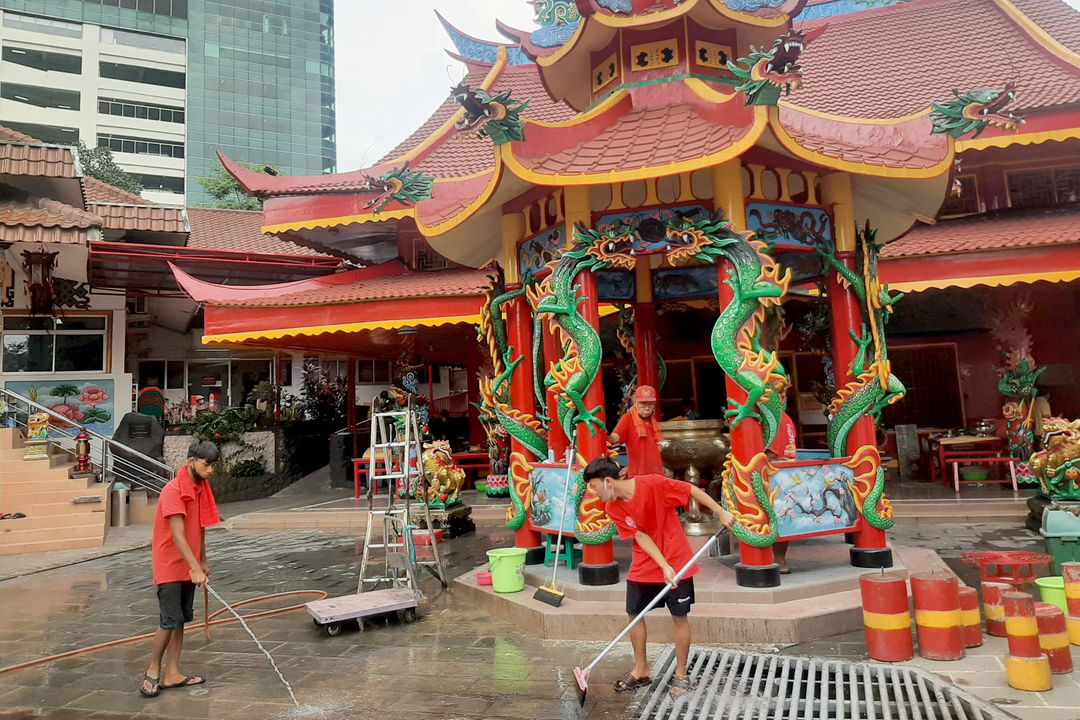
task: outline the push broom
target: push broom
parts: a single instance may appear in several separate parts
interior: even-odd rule
[[[560,591],[555,581],[557,574],[560,550],[563,536],[566,508],[570,501],[569,494],[570,479],[573,474],[573,465],[576,454],[576,447],[577,435],[575,432],[574,439],[568,452],[568,461],[563,493],[563,500],[558,532],[551,580],[548,586],[540,585],[534,594],[534,599],[559,608],[564,598],[564,592]]]
[[[689,569],[703,557],[727,529],[723,528],[714,534],[676,574],[642,611],[597,655],[595,659],[583,669],[576,667],[572,670],[576,681],[576,691],[579,702],[583,708],[588,688],[588,679],[591,672],[599,663],[653,608],[657,606]]]

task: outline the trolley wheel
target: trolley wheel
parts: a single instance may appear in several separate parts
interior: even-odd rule
[[[323,626],[328,636],[332,637],[336,636],[340,634],[342,630],[341,623],[329,623]]]
[[[397,611],[399,620],[405,623],[413,623],[417,618],[417,616],[415,608],[408,608]]]

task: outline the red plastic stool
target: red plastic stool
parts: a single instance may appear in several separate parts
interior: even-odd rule
[[[964,554],[961,559],[970,564],[980,566],[982,574],[982,581],[1007,583],[1015,587],[1034,582],[1036,578],[1036,571],[1039,566],[1048,565],[1053,561],[1053,555],[1016,551],[990,551]]]

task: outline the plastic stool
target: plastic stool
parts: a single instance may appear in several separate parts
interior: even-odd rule
[[[560,560],[564,560],[568,569],[573,569],[575,565],[580,563],[582,559],[582,550],[578,545],[576,538],[569,536],[564,536],[562,541],[563,545],[563,549],[559,551]],[[556,535],[550,534],[546,534],[546,540],[545,559],[544,563],[546,567],[550,567],[555,557],[556,551]]]

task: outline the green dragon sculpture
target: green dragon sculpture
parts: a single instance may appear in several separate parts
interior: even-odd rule
[[[1025,461],[1031,456],[1034,445],[1034,430],[1033,411],[1035,400],[1039,393],[1037,383],[1045,368],[1035,368],[1027,357],[1021,357],[1015,365],[1006,369],[998,383],[998,391],[1009,399],[1003,407],[1003,415],[1007,422],[1007,430],[1010,456]]]
[[[958,140],[973,131],[976,138],[989,127],[998,127],[1008,131],[1016,131],[1025,120],[1020,116],[1004,109],[1006,105],[1015,101],[1014,83],[1010,82],[1001,90],[978,88],[963,92],[953,88],[954,99],[941,103],[931,103],[930,119],[933,125],[932,134],[946,134]]]
[[[798,63],[799,57],[807,44],[824,32],[826,25],[809,31],[792,29],[774,41],[772,47],[767,51],[750,46],[750,57],[727,63],[728,68],[742,83],[735,90],[746,94],[746,105],[776,106],[782,93],[788,95],[802,86],[802,68]]]
[[[431,199],[434,185],[434,178],[419,171],[409,170],[407,161],[403,166],[394,169],[379,177],[365,175],[365,184],[356,191],[362,193],[376,193],[375,197],[365,203],[364,207],[377,214],[387,207],[394,200],[406,206],[413,205],[423,200]]]
[[[455,128],[458,133],[471,133],[480,138],[490,137],[496,146],[511,142],[524,140],[524,120],[519,116],[529,104],[530,100],[511,100],[511,90],[502,91],[493,96],[481,88],[472,89],[463,81],[450,90],[452,97],[465,109],[465,113],[455,124]]]

